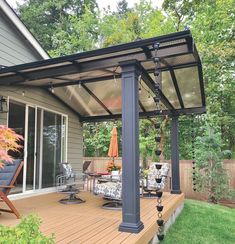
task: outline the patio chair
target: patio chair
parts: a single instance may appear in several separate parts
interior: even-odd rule
[[[77,195],[81,188],[84,190],[84,182],[86,178],[86,175],[82,173],[79,174],[74,172],[70,163],[64,162],[59,165],[60,169],[60,175],[57,176],[56,181],[57,192],[62,193],[68,194],[68,197],[59,200],[60,203],[65,204],[78,204],[83,203],[86,201],[77,196]]]
[[[98,179],[98,183],[94,186],[93,193],[96,195],[101,195],[104,199],[110,201],[108,202],[103,204],[102,207],[102,208],[106,209],[115,210],[121,210],[122,206],[122,189],[121,174],[118,179],[116,175],[113,179],[112,176],[100,177],[102,178]]]
[[[20,215],[16,208],[14,207],[13,203],[9,200],[7,196],[8,196],[12,188],[14,188],[14,184],[23,166],[23,161],[20,160],[22,159],[17,159],[10,163],[5,163],[4,168],[1,168],[0,171],[0,201],[5,202],[9,209],[0,209],[0,212],[4,212],[16,214],[15,215],[19,220],[20,216]]]
[[[89,174],[89,172],[87,172],[87,171],[89,167],[92,162],[93,161],[84,161],[83,166],[83,173],[85,174]]]
[[[146,177],[143,177],[141,180],[142,193],[142,197],[149,198],[157,197],[156,196],[156,192],[158,191],[162,191],[165,187],[167,182],[167,178],[169,173],[169,164],[167,163],[163,163],[155,162],[150,165],[149,170]]]

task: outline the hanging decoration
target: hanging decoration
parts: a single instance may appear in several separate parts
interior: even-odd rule
[[[194,121],[195,119],[194,115],[192,115],[191,126],[191,138],[192,142],[191,140],[192,150],[192,177],[193,187],[193,191],[196,191],[196,182],[195,173],[196,175],[195,168],[195,133],[196,135],[195,130],[195,125]]]
[[[160,101],[159,92],[161,88],[162,82],[162,76],[160,66],[160,59],[158,56],[158,52],[160,45],[160,43],[154,43],[153,47],[154,51],[154,54],[153,61],[155,64],[154,77],[155,75],[155,92],[156,96],[152,98],[155,100],[154,101],[156,104],[157,110],[156,115],[160,115],[162,112],[160,105]],[[158,231],[157,236],[159,241],[162,241],[164,238],[164,221],[162,218],[162,209],[163,211],[162,198],[163,192],[161,191],[156,191],[157,200],[157,204],[156,206],[158,213],[157,226],[158,224]],[[155,141],[157,145],[155,151],[156,156],[160,156],[162,152],[160,147],[161,137],[161,123],[159,122],[155,124],[156,134]],[[160,172],[162,164],[159,164],[155,166],[158,173],[155,179],[157,183],[161,183],[162,178]]]

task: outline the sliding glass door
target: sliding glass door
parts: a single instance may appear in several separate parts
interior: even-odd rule
[[[15,193],[38,190],[43,188],[54,187],[56,183],[56,177],[59,173],[59,163],[66,160],[67,148],[67,117],[65,116],[36,106],[28,105],[10,100],[9,105],[9,109],[8,126],[24,137],[24,141],[21,142],[23,148],[17,153],[11,153],[14,158],[20,158],[25,161],[23,169],[17,180],[17,185]]]
[[[44,111],[43,124],[43,144],[42,167],[42,188],[50,187],[55,186],[56,177],[59,173],[59,164],[62,160],[61,155],[62,157],[61,151],[62,137],[61,135],[62,119],[61,115],[46,111]]]
[[[25,122],[26,112],[26,108],[25,104],[17,102],[10,102],[9,104],[8,123],[8,127],[12,128],[16,133],[21,135],[25,138]],[[23,172],[24,166],[21,171],[16,181],[15,188],[12,189],[11,193],[22,193],[23,191],[23,185],[24,181]],[[13,152],[14,151],[9,151],[9,153],[13,158],[20,159],[24,160],[24,149],[25,141],[21,140],[20,143],[22,147],[17,151]]]
[[[26,108],[27,114],[27,120],[26,120],[28,125],[27,126],[27,139],[26,137],[27,147],[26,170],[25,174],[26,176],[26,190],[34,190],[35,188],[35,172],[36,168],[35,161],[35,141],[36,137],[35,126],[35,109],[36,108],[27,106],[27,110]]]

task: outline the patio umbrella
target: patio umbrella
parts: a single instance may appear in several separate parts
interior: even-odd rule
[[[117,128],[114,126],[111,133],[111,138],[109,147],[108,156],[113,158],[113,163],[114,161],[114,157],[118,157],[118,141],[117,132]]]

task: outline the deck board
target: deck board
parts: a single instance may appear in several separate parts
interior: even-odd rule
[[[142,244],[147,243],[153,237],[157,230],[156,221],[157,217],[156,206],[156,199],[141,199],[141,220],[143,221],[145,228],[139,234],[133,234],[121,232],[118,231],[118,227],[121,222],[121,211],[107,210],[102,209],[101,207],[104,202],[102,198],[94,196],[89,192],[81,192],[81,197],[85,199],[86,203],[75,205],[66,205],[58,203],[58,200],[64,197],[64,195],[54,193],[37,196],[14,201],[15,206],[23,216],[33,213],[37,214],[42,220],[41,231],[46,235],[50,235],[54,232],[56,239],[56,243],[71,243],[78,244],[82,243],[91,244],[101,244],[108,243],[117,244],[121,243],[128,244],[136,243]],[[163,213],[163,217],[166,221],[174,211],[184,200],[184,194],[175,195],[165,192],[162,197],[164,208]],[[11,214],[3,213],[0,216],[0,224],[11,226],[15,225],[20,222]]]

